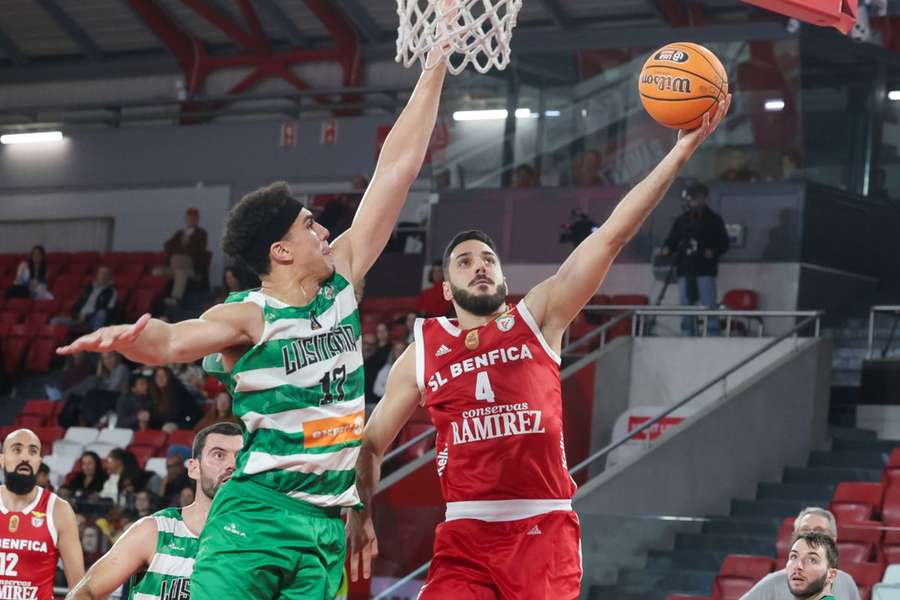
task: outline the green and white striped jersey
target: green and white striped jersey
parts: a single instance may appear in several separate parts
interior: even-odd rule
[[[146,572],[131,577],[129,588],[129,600],[189,600],[190,580],[194,566],[194,560],[199,547],[199,539],[185,525],[179,508],[167,508],[153,514],[152,517],[156,522],[158,532],[156,550]]]
[[[220,354],[206,356],[203,366],[205,370],[222,381],[233,396],[233,413],[241,420],[244,430],[244,446],[239,454],[233,479],[253,481],[288,496],[324,508],[358,506],[359,500],[355,484],[355,464],[361,442],[364,424],[364,379],[360,319],[352,285],[336,272],[321,288],[315,299],[304,307],[289,306],[257,290],[232,294],[225,302],[251,302],[262,308],[265,324],[261,340],[243,355],[228,373],[224,370]]]

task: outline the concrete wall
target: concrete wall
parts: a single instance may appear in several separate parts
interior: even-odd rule
[[[591,430],[591,454],[612,442],[612,432],[617,418],[628,408],[629,392],[633,380],[631,367],[634,338],[624,337],[615,340],[606,347],[596,363],[596,369],[593,414]]]
[[[783,467],[805,465],[810,449],[823,447],[825,442],[831,348],[828,340],[802,340],[800,350],[786,355],[735,390],[725,399],[719,400],[661,438],[647,453],[613,468],[591,480],[580,489],[576,497],[577,511],[585,514],[698,516],[727,513],[731,498],[753,498],[757,482],[779,479]]]

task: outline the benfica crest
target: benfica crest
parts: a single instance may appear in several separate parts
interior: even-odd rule
[[[36,512],[38,511],[34,511],[30,514],[32,515],[31,523],[34,528],[40,528],[44,524],[46,513]]]
[[[8,528],[10,533],[14,533],[18,530],[19,524],[19,515],[12,515],[9,521]]]
[[[508,332],[514,327],[515,323],[515,319],[512,315],[506,314],[496,319],[496,324],[498,329],[502,332]]]
[[[470,350],[474,350],[478,348],[480,344],[478,330],[476,329],[468,332],[465,338],[465,344],[466,348]]]

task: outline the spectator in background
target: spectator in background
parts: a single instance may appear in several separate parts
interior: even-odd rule
[[[833,514],[824,508],[814,507],[808,507],[799,513],[795,521],[792,539],[811,533],[818,533],[826,535],[836,543],[837,539],[837,524]],[[793,600],[794,596],[790,592],[788,588],[788,576],[787,569],[782,569],[766,576],[741,598],[741,600]],[[853,578],[848,574],[842,571],[838,571],[833,584],[833,595],[840,600],[860,600],[860,594]]]
[[[60,426],[67,427],[79,424],[87,426],[95,426],[107,417],[107,413],[114,410],[119,395],[128,389],[130,374],[129,370],[122,362],[121,355],[115,352],[102,355],[98,362],[95,375],[85,379],[65,393],[65,405],[59,417]]]
[[[197,432],[209,426],[219,422],[230,422],[240,426],[240,421],[232,414],[232,400],[228,393],[223,391],[216,395],[213,406],[207,412],[194,428],[194,431]]]
[[[186,459],[178,453],[170,450],[166,458],[166,467],[167,473],[165,477],[161,480],[159,490],[160,504],[164,507],[177,506],[181,491],[187,487],[191,487],[191,480],[188,476],[187,470],[184,463]]]
[[[746,153],[743,149],[734,147],[728,150],[725,161],[725,170],[719,175],[719,180],[725,182],[757,182],[761,180],[760,174],[748,166],[749,161]]]
[[[533,188],[538,187],[540,180],[537,172],[534,167],[528,164],[521,164],[515,168],[512,174],[511,187],[520,189],[525,188]]]
[[[194,502],[195,496],[194,489],[190,487],[186,487],[181,490],[179,497],[179,506],[183,508],[188,506]]]
[[[156,496],[147,490],[141,490],[136,493],[135,496],[133,512],[133,518],[136,520],[150,515],[157,511],[157,507]]]
[[[94,374],[95,367],[92,361],[92,356],[86,352],[79,352],[67,357],[63,368],[61,384],[62,391],[67,391]]]
[[[99,496],[111,499],[116,506],[125,507],[134,498],[128,499],[129,488],[133,493],[142,489],[146,479],[146,475],[140,467],[136,458],[133,453],[117,448],[112,450],[107,458],[107,470],[109,475]]]
[[[365,399],[366,403],[376,403],[380,398],[380,396],[375,396],[372,389],[376,378],[379,372],[387,362],[390,356],[391,349],[390,336],[390,332],[386,323],[380,323],[376,326],[375,333],[375,348],[370,357],[364,361],[365,391]]]
[[[601,153],[596,150],[591,150],[586,152],[583,156],[573,162],[573,178],[576,185],[592,186],[604,184],[604,180],[602,176],[603,160]]]
[[[178,305],[182,301],[189,281],[200,276],[200,267],[206,268],[208,239],[207,232],[199,226],[199,212],[197,208],[188,208],[185,214],[185,227],[175,232],[164,244],[164,248],[168,261],[168,266],[155,269],[154,274],[171,277],[173,281],[171,296],[167,300],[168,305]]]
[[[54,491],[53,487],[50,481],[50,468],[45,464],[41,462],[36,474],[36,485],[41,487],[49,491]]]
[[[444,275],[441,261],[434,261],[431,266],[428,277],[428,280],[431,285],[423,290],[417,297],[416,306],[416,312],[425,317],[432,317],[445,316],[449,314],[452,308],[452,303],[445,298],[443,286]]]
[[[116,417],[115,426],[119,428],[137,429],[139,412],[149,410],[151,403],[149,393],[150,384],[148,377],[139,374],[131,378],[130,390],[121,394],[117,400],[115,409]]]
[[[110,267],[104,265],[98,268],[93,282],[85,286],[73,307],[70,318],[62,317],[55,317],[50,323],[57,324],[63,324],[86,328],[90,333],[106,325],[115,308],[117,300],[117,292]]]
[[[66,486],[75,498],[88,498],[93,495],[98,494],[102,491],[107,478],[105,471],[103,470],[100,458],[95,452],[88,451],[83,453],[80,459],[81,472],[76,474]]]
[[[385,364],[379,371],[376,376],[373,386],[373,395],[377,398],[376,402],[384,396],[386,384],[391,367],[404,351],[408,345],[405,339],[397,339],[392,342],[391,349],[391,353],[388,360]]]
[[[43,246],[37,245],[32,248],[29,259],[19,264],[13,285],[6,290],[5,298],[13,298],[52,299],[53,295],[48,291],[46,272],[46,252]]]
[[[800,153],[795,150],[785,151],[782,155],[782,169],[781,180],[787,182],[800,182],[804,180],[804,176],[802,164],[802,158]]]
[[[236,266],[228,266],[223,273],[222,290],[215,300],[214,304],[219,304],[225,302],[230,294],[245,290],[258,288],[260,285],[259,279],[253,274]]]
[[[195,421],[202,417],[202,411],[197,405],[193,397],[183,384],[174,376],[168,367],[157,367],[154,371],[153,379],[150,386],[150,426],[155,429],[163,429],[170,433],[178,428],[187,429],[192,428]]]
[[[93,524],[87,524],[82,528],[81,535],[81,541],[84,558],[84,563],[86,568],[98,560],[109,548],[109,541],[97,525]]]
[[[142,409],[137,412],[137,425],[135,431],[146,431],[152,429],[150,426],[151,414],[149,410]]]
[[[730,246],[723,219],[705,204],[710,190],[700,182],[692,181],[686,186],[681,195],[686,203],[685,212],[676,219],[661,249],[661,255],[674,257],[678,279],[679,299],[681,305],[692,305],[697,303],[708,308],[714,308],[718,302],[716,282],[719,258]],[[682,318],[682,331],[687,335],[696,335],[696,322],[694,317],[688,316]],[[714,335],[719,333],[719,320],[711,317],[708,321],[708,333]]]
[[[364,360],[368,360],[374,353],[376,348],[376,338],[374,334],[370,333],[366,333],[362,335],[362,352]]]

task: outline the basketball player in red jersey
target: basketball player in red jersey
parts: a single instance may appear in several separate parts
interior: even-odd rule
[[[579,595],[581,575],[580,529],[570,501],[577,487],[568,475],[564,451],[559,356],[564,331],[599,287],[615,257],[637,231],[701,143],[716,129],[730,106],[730,95],[697,130],[680,132],[674,148],[647,177],[625,196],[605,223],[576,248],[554,276],[538,285],[517,306],[506,305],[507,287],[492,239],[480,231],[462,232],[450,243],[444,253],[445,297],[454,302],[458,322],[441,318],[416,321],[413,343],[392,367],[384,396],[368,422],[357,466],[357,485],[366,508],[351,515],[347,526],[351,544],[351,578],[357,580],[361,561],[363,577],[369,577],[377,546],[370,512],[372,495],[380,476],[380,462],[387,448],[420,403],[428,408],[436,428],[437,471],[447,508],[445,522],[438,526],[430,570],[419,597],[426,600],[575,599]]]
[[[62,558],[65,575],[69,586],[73,586],[84,576],[84,561],[74,512],[69,504],[52,493],[36,485],[36,474],[41,462],[41,442],[31,430],[21,429],[9,434],[3,444],[0,460],[4,473],[4,485],[0,487],[0,600],[53,600],[53,582],[58,558]]]

